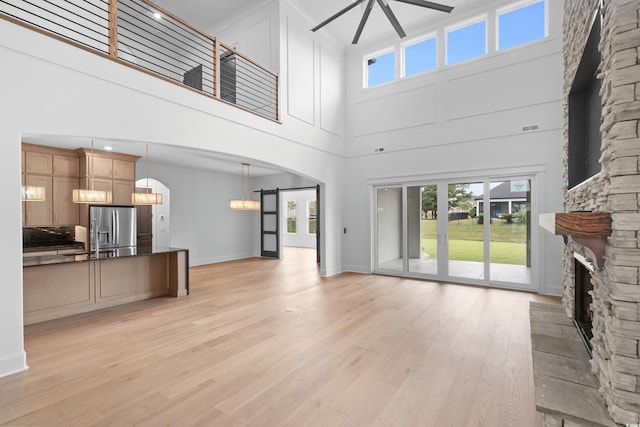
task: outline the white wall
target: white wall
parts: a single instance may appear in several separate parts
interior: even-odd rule
[[[401,42],[379,40],[360,44],[347,50],[347,69],[348,105],[353,114],[348,122],[347,170],[344,207],[342,217],[348,232],[343,238],[344,265],[347,270],[371,272],[372,225],[371,216],[371,183],[389,183],[460,176],[470,177],[503,173],[535,173],[538,178],[538,207],[540,212],[562,211],[562,203],[562,44],[562,3],[550,0],[550,37],[527,46],[490,54],[485,57],[373,88],[362,89],[362,70],[363,56]],[[561,293],[561,240],[546,234],[535,225],[532,230],[538,234],[538,289],[541,293]],[[479,3],[475,10],[447,16],[439,14],[432,27],[426,26],[420,31],[441,30],[446,26],[508,3],[508,0],[494,0]],[[538,124],[538,131],[522,132],[522,126]],[[375,148],[384,148],[383,152],[375,152]]]
[[[240,175],[229,174],[155,163],[151,162],[149,167],[153,177],[164,183],[171,190],[171,227],[170,231],[172,247],[188,248],[190,265],[198,265],[256,256],[255,236],[259,231],[259,213],[249,211],[232,211],[229,207],[229,200],[240,197]],[[144,171],[138,163],[138,176],[143,176]]]

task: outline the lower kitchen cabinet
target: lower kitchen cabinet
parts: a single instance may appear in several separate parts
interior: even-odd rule
[[[167,296],[178,297],[188,295],[188,256],[186,250],[176,250],[157,254],[73,261],[27,266],[23,267],[24,321],[25,325],[156,297]],[[79,255],[80,259],[88,255]]]

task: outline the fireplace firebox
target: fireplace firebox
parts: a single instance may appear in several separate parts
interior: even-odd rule
[[[591,309],[592,297],[593,285],[591,281],[591,276],[590,271],[579,259],[575,259],[575,292],[574,315],[574,320],[581,337],[591,357],[592,354],[591,338],[593,338],[592,323],[592,313]]]

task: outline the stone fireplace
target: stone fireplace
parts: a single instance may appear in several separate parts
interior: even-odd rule
[[[599,392],[613,421],[622,424],[640,424],[640,0],[566,0],[564,22],[565,166],[565,212],[578,211],[608,212],[611,217],[611,235],[605,239],[603,264],[589,271],[589,279],[593,288],[591,292],[592,351],[591,368],[599,383]],[[571,92],[597,11],[603,19],[597,47],[601,56],[597,71],[601,109],[601,122],[597,123],[601,139],[599,162],[600,171],[582,183],[575,185],[571,184],[571,154],[576,149],[571,147],[570,108]],[[586,247],[570,238],[565,248],[563,304],[568,317],[575,318],[576,254],[587,259],[593,258],[593,253]]]

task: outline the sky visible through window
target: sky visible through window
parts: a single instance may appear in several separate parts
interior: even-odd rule
[[[501,14],[497,16],[498,31],[498,44],[497,49],[501,50],[531,42],[545,37],[545,0],[541,0]],[[453,64],[486,54],[486,39],[487,25],[485,20],[447,33],[446,48],[446,65]],[[404,61],[405,76],[411,76],[437,68],[436,57],[436,38],[431,38],[405,47]],[[375,62],[366,65],[367,69],[367,88],[395,80],[395,52],[389,52],[375,58]]]
[[[368,81],[367,87],[369,87],[395,80],[395,52],[389,52],[369,60],[368,69]]]
[[[505,49],[545,37],[545,17],[544,0],[530,5],[505,13],[499,16],[499,42],[498,49],[501,50]]]
[[[486,54],[486,21],[482,21],[447,33],[447,64],[453,64]]]
[[[407,46],[405,49],[405,76],[409,76],[437,68],[436,67],[436,38],[431,38],[415,44]]]

